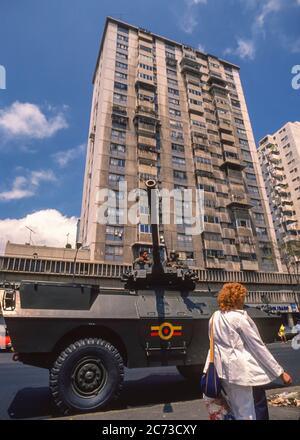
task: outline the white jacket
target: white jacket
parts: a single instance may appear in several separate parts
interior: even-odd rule
[[[224,379],[231,383],[244,386],[257,386],[266,384],[271,382],[278,377],[284,372],[283,368],[278,364],[263,342],[259,334],[257,327],[246,311],[240,310],[225,312],[217,311],[214,315],[214,361],[217,372],[220,379]],[[210,352],[208,354],[204,371],[208,368]],[[211,330],[211,319],[208,326]]]

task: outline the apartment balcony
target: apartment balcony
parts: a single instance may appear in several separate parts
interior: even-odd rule
[[[224,144],[234,145],[235,141],[235,140],[234,136],[223,132],[221,132],[220,135],[221,139]]]
[[[146,118],[147,120],[154,121],[159,121],[158,114],[155,109],[147,106],[138,105],[136,108],[135,112],[135,116],[134,120],[140,116]]]
[[[248,271],[259,271],[259,266],[257,261],[243,260],[241,260],[241,270]]]
[[[137,77],[135,82],[135,86],[137,90],[140,88],[145,89],[151,91],[155,91],[157,87],[155,82],[153,81],[155,80],[150,80],[145,78],[139,77]]]
[[[193,144],[199,144],[203,143],[204,140],[208,141],[208,135],[206,130],[204,129],[202,130],[200,129],[196,131],[194,129],[191,133],[192,137],[192,140]]]
[[[293,215],[285,215],[283,216],[282,216],[280,220],[281,220],[281,223],[288,223],[286,224],[296,223],[297,221],[297,217]]]
[[[137,138],[138,144],[139,144],[147,146],[153,149],[157,149],[157,142],[156,138],[149,137],[141,135],[138,135],[138,140]]]
[[[144,136],[149,137],[155,138],[157,130],[156,127],[156,125],[141,123],[143,122],[139,122],[135,124],[136,128],[136,132],[140,135]]]
[[[202,77],[202,74],[200,70],[201,68],[201,66],[197,61],[190,58],[184,55],[180,63],[182,73],[190,73],[194,75],[201,75]]]
[[[189,102],[188,107],[189,113],[196,114],[202,116],[203,116],[205,112],[203,106],[201,105],[193,104]]]
[[[300,225],[299,227],[297,220],[296,222],[289,224],[286,225],[286,229],[289,231],[298,231],[300,229]]]
[[[222,231],[222,238],[225,239],[235,239],[236,235],[236,233],[235,229],[229,228],[223,228]]]
[[[247,254],[254,254],[256,251],[256,249],[254,245],[252,244],[242,243],[238,238],[236,241],[236,244],[240,253]]]
[[[282,205],[294,206],[293,201],[289,198],[283,197],[279,199],[281,200],[280,201]]]
[[[219,128],[220,132],[223,132],[227,134],[232,135],[233,131],[233,127],[231,123],[230,122],[226,122],[221,120],[219,123]]]
[[[154,114],[153,116],[149,115],[144,115],[136,114],[134,118],[134,122],[138,135],[149,137],[155,137],[157,132],[157,130],[159,123],[157,118],[155,118]]]
[[[152,147],[144,146],[138,146],[138,159],[145,159],[151,161],[157,161],[158,155],[158,153],[153,150]]]
[[[245,194],[239,194],[241,195],[229,193],[229,198],[227,202],[227,208],[231,208],[232,209],[236,208],[247,209],[251,209],[253,206],[250,201],[250,198]]]
[[[213,168],[211,164],[204,164],[200,162],[196,161],[195,162],[195,168],[196,172],[199,171],[203,171],[211,174],[214,175],[213,172],[214,172]]]
[[[212,258],[207,258],[205,264],[206,268],[209,269],[219,269],[224,270],[226,266],[226,262],[224,259]]]
[[[166,60],[166,65],[173,68],[177,68],[177,64],[178,64],[177,60],[172,58],[167,57]]]
[[[239,272],[241,267],[240,266],[240,262],[230,261],[226,261],[225,265],[225,269],[226,271]]]
[[[208,81],[208,85],[211,87],[215,87],[220,88],[227,91],[227,81],[222,78],[222,76],[217,73],[215,73],[211,71],[209,74]]]
[[[241,158],[239,157],[227,156],[225,153],[224,158],[220,166],[221,170],[222,169],[230,168],[238,170],[242,170],[246,167],[245,166],[242,162]]]

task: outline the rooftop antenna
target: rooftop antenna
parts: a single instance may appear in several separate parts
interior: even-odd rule
[[[32,241],[32,233],[35,234],[36,232],[34,230],[27,226],[24,227],[29,230],[29,244],[33,244]]]

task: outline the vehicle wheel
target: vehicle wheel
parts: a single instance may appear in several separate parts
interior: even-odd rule
[[[111,344],[104,340],[96,338],[87,338],[77,341],[68,346],[58,357],[50,371],[50,389],[54,402],[56,406],[62,414],[66,415],[72,412],[87,412],[102,409],[110,402],[118,397],[122,387],[124,376],[124,366],[122,357],[116,348]]]
[[[197,380],[200,381],[200,378],[203,371],[204,365],[192,365],[188,366],[184,365],[185,366],[177,366],[177,369],[180,374],[185,378],[190,381],[196,382]]]

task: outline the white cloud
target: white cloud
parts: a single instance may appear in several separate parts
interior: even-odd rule
[[[252,40],[248,40],[240,38],[237,41],[237,45],[236,49],[229,48],[224,51],[225,56],[226,55],[231,54],[239,56],[242,59],[246,59],[253,60],[255,57],[256,50],[254,41]]]
[[[207,0],[185,0],[185,11],[181,19],[180,24],[181,27],[183,31],[189,34],[191,34],[194,30],[198,24],[198,22],[196,18],[196,6],[202,4],[202,5],[206,5],[207,4]]]
[[[36,245],[46,245],[51,246],[64,247],[67,241],[67,234],[69,234],[69,242],[74,245],[76,238],[76,233],[77,217],[67,217],[63,215],[58,211],[54,209],[46,209],[27,215],[23,218],[19,219],[8,219],[0,220],[0,254],[3,253],[7,241],[20,244],[23,244],[29,241],[29,232],[25,226],[29,227],[36,233],[32,235],[32,242]]]
[[[258,26],[263,27],[265,23],[266,18],[271,14],[277,12],[279,12],[284,6],[288,2],[285,0],[283,3],[283,0],[266,0],[268,1],[260,2],[264,4],[263,5],[261,10],[259,14],[256,18],[256,22]]]
[[[29,172],[26,176],[19,176],[15,177],[10,190],[0,192],[0,201],[6,201],[19,200],[25,198],[31,197],[35,195],[42,181],[43,182],[53,182],[57,180],[54,174],[51,170],[41,170],[37,171],[33,171]]]
[[[85,144],[82,144],[77,147],[71,149],[60,151],[52,155],[53,158],[58,165],[62,168],[66,167],[71,161],[79,157],[85,152],[86,146]]]
[[[37,105],[29,103],[21,103],[17,101],[9,107],[0,110],[0,129],[4,135],[10,138],[23,138],[42,139],[51,137],[57,133],[60,130],[68,127],[68,125],[64,113],[60,111],[53,115],[47,117]],[[50,108],[53,114],[53,108]]]
[[[199,43],[197,48],[198,48],[199,51],[205,53],[205,49],[204,45],[203,45],[200,43]]]

